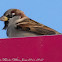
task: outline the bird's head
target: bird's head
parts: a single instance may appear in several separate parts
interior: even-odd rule
[[[27,17],[24,13],[24,12],[18,9],[10,9],[8,10],[4,13],[2,17],[0,17],[0,19],[2,22],[3,20],[5,25],[3,29],[6,29],[8,25],[9,22],[8,21],[9,19],[15,16],[20,16],[20,18]]]

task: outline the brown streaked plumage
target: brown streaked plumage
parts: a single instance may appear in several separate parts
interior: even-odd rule
[[[27,34],[25,36],[27,36],[27,35],[30,36],[32,33],[36,35],[54,35],[54,34],[60,34],[60,33],[53,29],[48,27],[42,24],[39,23],[29,18],[29,17],[26,16],[23,11],[17,9],[10,9],[6,11],[3,16],[6,16],[8,19],[7,21],[4,21],[5,23],[4,29],[7,29],[8,28],[8,24],[10,24],[11,20],[13,20],[13,22],[16,25],[16,28],[14,28],[18,30],[21,29],[24,32],[25,31],[25,32],[30,32],[30,34],[29,35]],[[0,20],[2,20],[2,18],[0,18]],[[17,17],[20,17],[17,19]],[[13,18],[16,18],[16,19]],[[17,16],[15,17],[15,16]],[[20,32],[22,32],[20,31]],[[17,20],[16,20],[17,19]],[[10,22],[9,22],[10,21]],[[16,33],[17,34],[17,33]],[[21,35],[21,34],[20,35]],[[17,37],[17,36],[16,37]]]
[[[23,31],[24,30],[36,33],[40,35],[50,35],[57,34],[61,34],[55,30],[48,27],[35,21],[31,19],[27,19],[21,22],[17,23],[17,26],[22,27]],[[28,29],[29,29],[30,30],[28,30]]]

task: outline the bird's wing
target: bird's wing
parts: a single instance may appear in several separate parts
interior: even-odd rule
[[[35,21],[31,19],[27,19],[21,22],[17,23],[17,25],[19,28],[20,30],[20,28],[25,31],[28,31],[36,33],[40,35],[48,35],[57,34],[61,34],[59,32],[55,31],[55,30],[48,27]]]

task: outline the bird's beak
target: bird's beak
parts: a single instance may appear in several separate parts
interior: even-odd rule
[[[3,21],[8,21],[8,17],[4,16],[2,16],[1,18],[0,16],[0,20]]]

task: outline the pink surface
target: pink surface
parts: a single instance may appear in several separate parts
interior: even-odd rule
[[[10,61],[13,62],[13,61],[17,62],[15,61],[24,62],[29,62],[27,61],[32,62],[62,62],[62,35],[57,35],[53,36],[45,36],[33,37],[19,38],[4,39],[0,39],[0,61],[8,61],[6,62]]]

